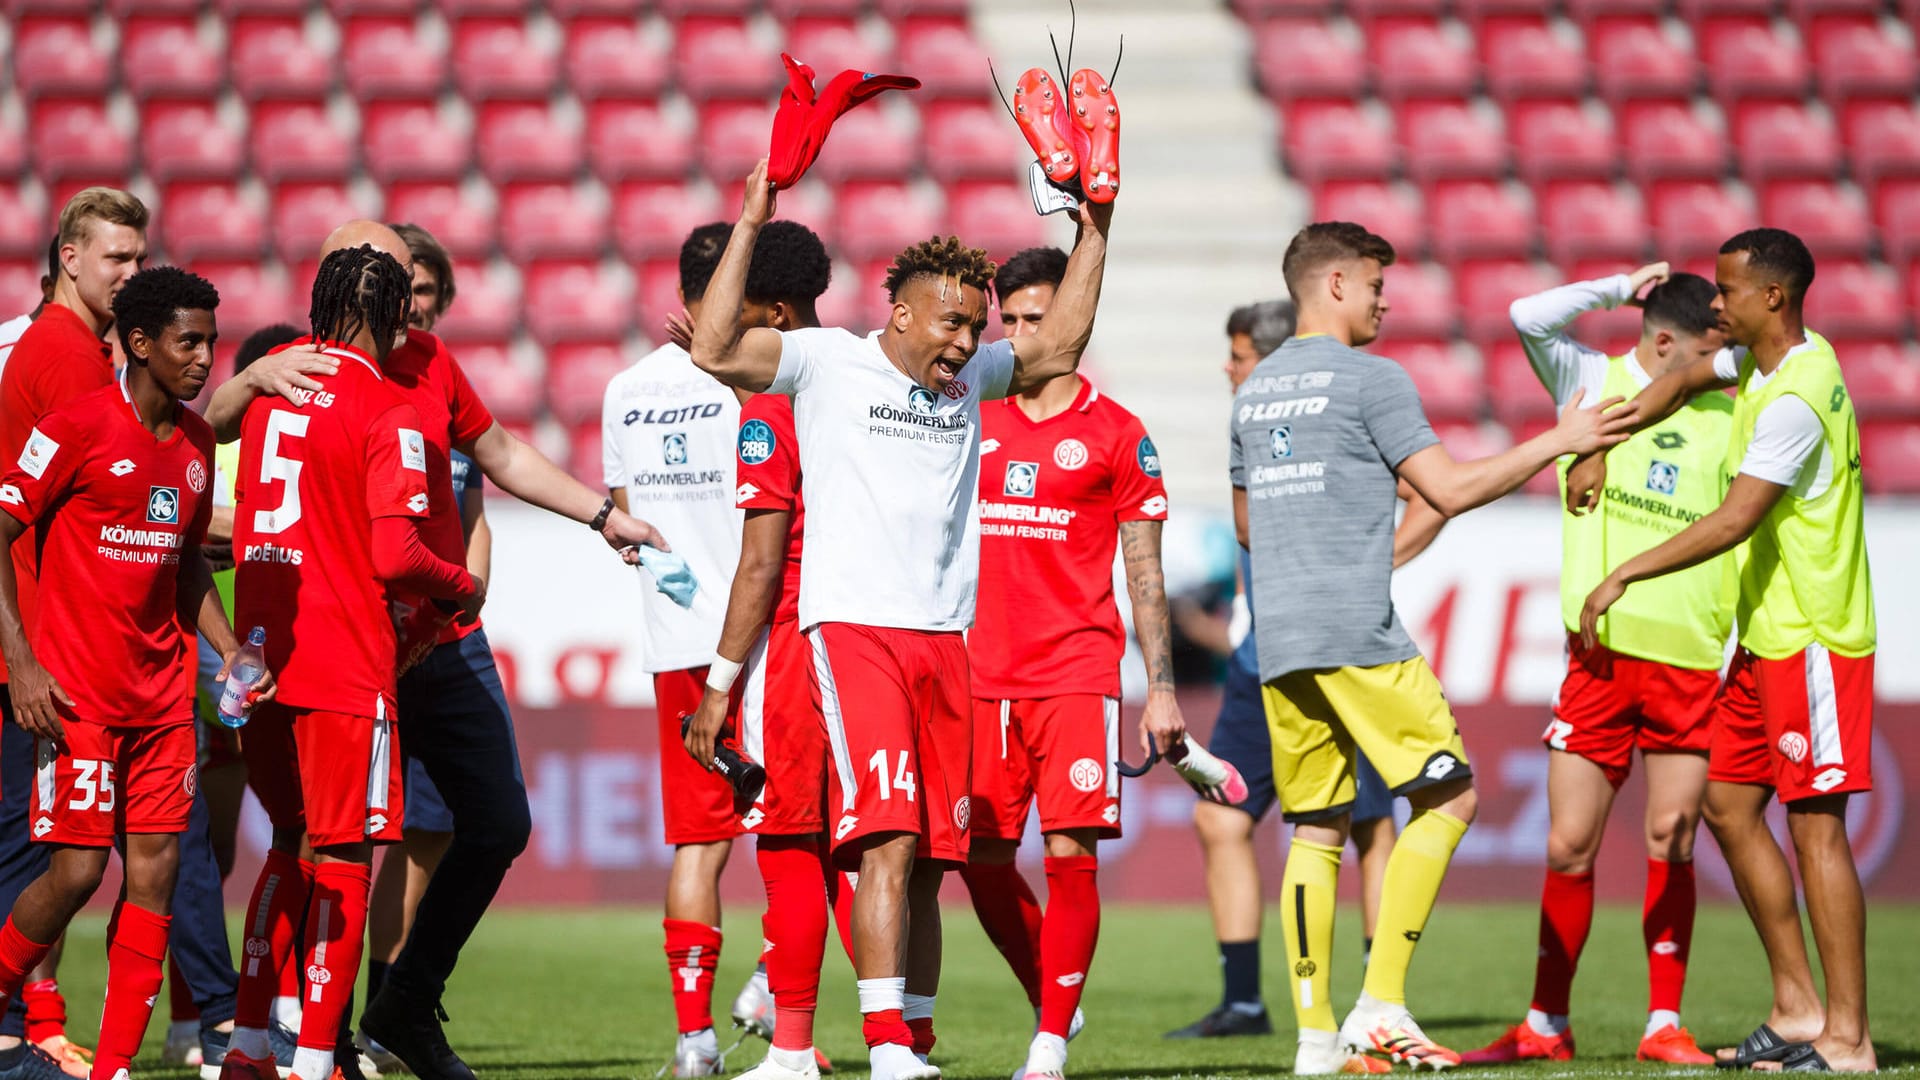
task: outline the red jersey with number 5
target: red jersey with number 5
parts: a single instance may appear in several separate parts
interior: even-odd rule
[[[799,606],[799,573],[805,512],[800,489],[801,474],[792,401],[786,395],[765,393],[754,395],[741,407],[736,470],[736,506],[743,510],[790,510],[788,541],[780,596],[772,621],[797,621]]]
[[[1139,419],[1085,382],[1070,409],[1038,423],[1027,416],[1013,398],[983,406],[979,500],[981,551],[976,619],[968,638],[973,696],[994,699],[1031,699],[1079,692],[1118,697],[1125,637],[1113,590],[1113,569],[1120,522],[1165,520],[1167,502],[1158,453]]]
[[[386,718],[395,696],[395,636],[384,588],[373,569],[371,521],[385,516],[427,520],[429,508],[427,453],[418,415],[385,380],[376,363],[355,349],[328,347],[341,363],[337,374],[314,377],[323,387],[296,405],[278,396],[255,398],[244,416],[235,491],[235,625],[243,635],[251,626],[265,627],[267,661],[278,677],[278,701],[295,708]]]

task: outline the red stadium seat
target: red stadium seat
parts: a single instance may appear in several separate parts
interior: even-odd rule
[[[1587,32],[1596,86],[1602,96],[1615,103],[1633,99],[1683,99],[1691,95],[1698,80],[1698,65],[1692,53],[1673,39],[1658,23],[1636,19],[1601,19]]]
[[[290,291],[284,273],[254,260],[224,262],[208,260],[194,262],[189,269],[215,284],[220,296],[217,319],[222,347],[216,353],[220,360],[230,361],[232,352],[253,331],[277,323],[291,323],[304,326],[308,305],[306,297],[294,297]]]
[[[581,18],[567,25],[564,70],[568,82],[582,99],[619,98],[654,99],[665,89],[669,70],[667,53],[647,35],[639,31],[630,18]]]
[[[1425,19],[1379,19],[1368,31],[1367,40],[1375,83],[1381,94],[1391,99],[1416,96],[1463,97],[1472,92],[1479,70],[1475,57],[1463,34],[1452,33],[1449,28]]]
[[[644,11],[645,5],[638,0],[549,0],[544,6],[557,19],[566,20],[581,17],[611,17],[634,18]]]
[[[1858,414],[1870,418],[1895,417],[1920,419],[1920,354],[1908,343],[1887,339],[1883,340],[1842,340],[1831,342],[1843,366],[1846,384]]]
[[[1868,492],[1879,494],[1920,494],[1920,422],[1878,422],[1861,425],[1861,453],[1864,483]]]
[[[1365,96],[1368,69],[1361,49],[1322,18],[1273,19],[1254,27],[1256,77],[1267,96],[1282,103],[1301,98],[1351,99]]]
[[[484,17],[463,19],[454,25],[452,57],[455,82],[464,96],[473,101],[504,99],[545,100],[558,79],[558,56],[542,37],[529,32],[527,24],[518,18]]]
[[[969,31],[965,20],[916,15],[898,22],[896,29],[898,35],[895,65],[899,71],[912,74],[924,83],[920,93],[928,97],[984,97],[991,92],[987,72],[987,55]]]
[[[1888,6],[1878,0],[1787,0],[1785,6],[1790,17],[1797,22],[1804,23],[1826,16],[1877,16]],[[1920,14],[1920,5],[1914,5],[1909,1],[1909,6],[1914,8],[1914,14]]]
[[[228,27],[228,59],[231,81],[243,98],[253,101],[269,98],[323,99],[334,84],[334,57],[312,44],[298,18],[252,17],[233,20]]]
[[[28,138],[23,124],[15,120],[0,116],[0,175],[24,176],[28,174]]]
[[[585,155],[581,131],[560,119],[547,105],[528,102],[492,102],[480,107],[476,137],[477,155],[482,172],[495,183],[542,179],[570,179],[579,171]]]
[[[779,20],[784,21],[800,17],[813,16],[851,18],[859,16],[866,8],[865,0],[769,0],[766,6],[769,13]]]
[[[434,6],[444,15],[450,19],[493,16],[523,16],[536,7],[533,0],[434,0]]]
[[[1726,106],[1746,99],[1799,100],[1809,87],[1811,63],[1796,37],[1777,32],[1764,16],[1709,19],[1696,26],[1700,55],[1706,67],[1710,90]]]
[[[1898,276],[1886,266],[1855,261],[1821,260],[1817,268],[1816,286],[1809,292],[1806,303],[1808,325],[1823,334],[1835,337],[1899,337],[1907,333],[1908,316],[1901,293]]]
[[[519,324],[523,293],[518,280],[510,271],[499,270],[476,263],[455,262],[454,275],[458,290],[454,306],[435,327],[435,332],[452,342],[504,340],[512,336]]]
[[[1764,19],[1771,16],[1775,5],[1773,0],[1677,0],[1676,10],[1681,19],[1690,24],[1697,24],[1707,20],[1736,16]]]
[[[39,283],[46,270],[46,265],[43,239],[43,250],[37,260],[0,260],[0,298],[4,298],[9,310],[20,312],[29,311],[40,302],[41,294]],[[4,206],[6,196],[0,193],[0,206]],[[0,232],[0,239],[6,235]]]
[[[1401,364],[1412,378],[1428,416],[1437,421],[1479,419],[1485,410],[1486,399],[1483,392],[1480,365],[1470,351],[1443,341],[1402,340],[1384,332],[1376,350]]]
[[[343,39],[341,63],[347,85],[359,100],[389,97],[427,99],[435,97],[446,83],[447,57],[443,48],[431,48],[418,32],[412,18],[369,16],[346,20],[342,28]]]
[[[1537,264],[1522,260],[1466,261],[1457,267],[1457,283],[1468,336],[1477,342],[1495,342],[1511,338],[1513,333],[1508,311],[1513,300],[1562,284],[1560,275]]]
[[[60,18],[34,18],[22,20],[14,25],[10,49],[15,85],[22,96],[29,100],[45,96],[104,97],[112,78],[112,64],[106,54],[95,45],[86,21]]]
[[[0,255],[10,259],[39,257],[43,268],[47,249],[54,233],[47,211],[19,185],[0,185]],[[0,297],[10,297],[10,293],[0,291]],[[37,273],[34,278],[36,285],[30,292],[37,292]]]
[[[1632,18],[1649,19],[1665,15],[1667,7],[1666,0],[1566,0],[1564,7],[1566,14],[1584,28],[1591,27],[1597,20]]]
[[[549,351],[545,383],[552,412],[563,423],[585,427],[591,421],[597,434],[607,385],[614,376],[631,365],[617,341],[605,340],[556,346]],[[594,468],[594,479],[598,480],[601,470]],[[595,487],[605,486],[596,482]]]
[[[1022,175],[1022,159],[1031,155],[1024,141],[998,102],[951,100],[933,100],[920,115],[921,161],[942,180],[985,178],[1002,179]]]
[[[507,186],[500,194],[501,245],[505,254],[519,264],[538,258],[581,258],[598,256],[608,241],[609,212],[603,201],[595,195],[582,194],[572,184],[547,182]]]
[[[1920,180],[1904,179],[1885,182],[1877,189],[1874,200],[1875,219],[1878,224],[1884,252],[1888,260],[1903,265],[1920,255]]]
[[[28,128],[35,173],[45,182],[74,177],[96,178],[125,175],[131,168],[134,150],[129,136],[112,120],[101,101],[43,100],[35,103],[30,112]]]
[[[822,86],[843,69],[877,73],[889,71],[892,58],[888,49],[878,45],[863,31],[854,17],[810,17],[795,18],[787,27],[787,37],[784,50],[797,60],[813,68],[816,73],[816,86]]]
[[[754,0],[661,0],[660,6],[662,14],[672,19],[715,17],[746,18],[753,14],[757,6]]]
[[[1526,189],[1495,182],[1477,181],[1446,182],[1433,187],[1427,200],[1433,227],[1433,246],[1437,258],[1450,261],[1478,257],[1525,257],[1533,251],[1537,227],[1533,204]]]
[[[224,17],[231,18],[258,16],[299,17],[305,14],[309,6],[306,0],[215,0],[215,7]]]
[[[544,404],[543,383],[514,361],[509,343],[499,340],[461,341],[454,356],[477,394],[496,418],[504,423],[528,423],[537,418]]]
[[[204,258],[252,259],[261,254],[267,235],[266,222],[258,207],[231,185],[208,183],[183,183],[166,188],[154,215],[161,243],[171,261],[187,263]]]
[[[1508,100],[1520,98],[1578,98],[1585,90],[1588,78],[1587,57],[1580,47],[1537,18],[1495,18],[1484,23],[1478,33],[1488,92],[1497,98]]]
[[[1513,141],[1515,162],[1522,177],[1534,184],[1561,178],[1603,178],[1612,176],[1617,161],[1612,114],[1607,110],[1569,101],[1519,101],[1509,107],[1508,128]]]
[[[593,172],[604,181],[613,182],[634,178],[686,176],[693,163],[693,134],[685,123],[653,101],[605,100],[589,103],[586,115],[586,154]]]
[[[1872,15],[1861,17],[1841,17],[1816,20],[1810,29],[1811,50],[1821,95],[1832,103],[1860,96],[1885,96],[1910,99],[1920,81],[1920,67],[1910,35],[1899,36],[1885,32]]]
[[[137,98],[165,97],[170,98],[212,99],[217,96],[226,80],[225,58],[203,42],[192,21],[178,22],[171,19],[136,18],[124,22],[121,33],[119,65],[123,85]]]
[[[1757,224],[1757,216],[1751,199],[1745,192],[1716,182],[1674,181],[1655,185],[1650,201],[1655,235],[1662,257],[1675,260],[1713,256],[1726,238]]]
[[[310,102],[264,103],[253,109],[249,154],[255,171],[270,184],[284,180],[345,180],[354,168],[355,156],[348,135],[335,126],[325,106]]]
[[[1314,200],[1313,213],[1314,220],[1339,220],[1357,222],[1389,241],[1400,259],[1420,257],[1427,249],[1427,223],[1422,197],[1417,188],[1377,181],[1330,181],[1320,188]],[[1397,266],[1393,275],[1394,290],[1398,293],[1400,270]]]
[[[1847,104],[1843,119],[1845,140],[1855,176],[1862,184],[1872,185],[1888,177],[1920,176],[1920,110],[1910,101],[1858,101]]]
[[[648,260],[633,267],[637,285],[636,302],[638,325],[640,332],[657,341],[666,340],[665,324],[669,317],[681,313],[684,309],[679,290],[679,276],[676,258],[668,257]]]
[[[744,20],[717,18],[687,18],[680,23],[672,54],[677,85],[695,99],[724,97],[755,98],[770,96],[777,85],[784,81],[784,71],[776,53],[759,42]]]
[[[1386,178],[1397,164],[1398,155],[1389,126],[1375,114],[1357,104],[1341,101],[1300,101],[1287,108],[1281,141],[1289,174],[1311,187],[1330,179],[1351,177]]]
[[[1558,263],[1569,263],[1577,259],[1603,257],[1630,262],[1644,258],[1652,240],[1646,209],[1637,191],[1607,182],[1585,181],[1550,185],[1543,194],[1543,222],[1548,257]]]
[[[1457,460],[1464,461],[1487,457],[1500,453],[1513,445],[1514,439],[1500,424],[1492,422],[1475,422],[1456,420],[1438,422],[1433,425],[1434,431],[1451,456]]]
[[[1734,116],[1734,140],[1742,177],[1751,183],[1787,176],[1832,177],[1839,169],[1842,159],[1837,133],[1826,115],[1802,104],[1781,102],[1753,102],[1742,105]]]
[[[1383,321],[1383,329],[1396,337],[1412,339],[1444,339],[1454,335],[1459,315],[1452,269],[1430,264],[1397,264],[1387,274],[1384,296],[1390,308]]]
[[[838,194],[838,211],[835,230],[839,236],[842,251],[855,258],[868,258],[896,254],[907,246],[944,233],[941,198],[925,189],[901,183],[866,182],[846,185]],[[1010,210],[1015,213],[1030,212],[1020,210],[1017,202]]]
[[[1493,20],[1505,18],[1520,18],[1537,19],[1541,10],[1539,4],[1533,0],[1453,0],[1452,11],[1455,17],[1467,22],[1477,32]]]
[[[363,108],[361,139],[366,169],[372,177],[383,184],[406,180],[456,180],[464,175],[472,158],[473,135],[448,121],[436,104],[427,101],[372,102]]]
[[[1411,101],[1398,106],[1396,122],[1397,136],[1402,146],[1409,175],[1423,183],[1458,177],[1495,178],[1507,173],[1508,149],[1497,113],[1462,102],[1448,101]]]
[[[422,0],[324,0],[328,11],[337,19],[371,16],[396,17],[415,17],[422,6]]]
[[[699,145],[700,161],[707,174],[718,182],[743,179],[768,152],[773,114],[773,104],[763,101],[721,101],[707,103],[701,108],[696,134]]]
[[[1822,259],[1840,255],[1856,257],[1867,255],[1875,235],[1866,200],[1857,187],[1819,180],[1786,180],[1766,185],[1761,194],[1761,216],[1768,224],[1794,232]]]
[[[882,100],[844,115],[834,124],[829,140],[810,173],[828,182],[856,179],[904,180],[913,173],[919,160],[920,140],[911,123],[911,105],[895,110],[894,102]],[[1002,154],[1000,176],[1009,175],[1006,159]]]
[[[977,181],[957,184],[948,189],[946,220],[952,232],[968,244],[984,248],[999,262],[1020,250],[1046,244],[1047,228],[1045,221],[1022,208],[1030,208],[1030,197],[1024,184],[1006,182]]]
[[[457,183],[394,184],[388,191],[387,217],[390,221],[416,224],[428,230],[458,259],[484,258],[492,252],[496,240],[497,218],[494,208],[465,193]]]
[[[187,178],[237,179],[242,171],[245,157],[240,137],[220,119],[210,103],[154,102],[143,107],[140,128],[143,170],[159,184]]]
[[[532,335],[544,342],[618,339],[630,328],[631,290],[623,274],[614,273],[591,261],[536,262],[527,266],[523,318]]]
[[[1628,175],[1638,184],[1645,185],[1661,179],[1718,177],[1724,173],[1728,156],[1728,140],[1721,128],[1702,115],[1702,108],[1682,101],[1630,102],[1623,107],[1618,124]]]
[[[623,256],[634,262],[675,256],[690,231],[699,225],[726,219],[726,212],[714,191],[707,186],[691,186],[672,181],[636,181],[622,184],[613,193],[613,219],[614,235]]]
[[[1485,361],[1485,380],[1490,404],[1497,419],[1510,428],[1537,421],[1553,422],[1556,417],[1555,403],[1542,384],[1526,356],[1524,347],[1516,337],[1490,343]]]
[[[366,215],[365,209],[356,203],[343,185],[324,183],[293,183],[281,185],[272,192],[272,241],[284,261],[291,262],[314,256],[329,233],[343,223]]]

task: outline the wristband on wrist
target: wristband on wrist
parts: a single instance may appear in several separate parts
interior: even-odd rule
[[[589,522],[589,526],[592,530],[597,532],[603,529],[616,505],[613,499],[610,495],[605,500],[599,511]]]
[[[728,659],[716,653],[709,666],[709,671],[705,684],[710,689],[724,694],[730,692],[743,667],[743,663]]]

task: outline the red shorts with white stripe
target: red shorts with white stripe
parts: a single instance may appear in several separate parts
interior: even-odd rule
[[[733,789],[726,779],[695,762],[685,749],[681,720],[697,710],[704,696],[707,666],[654,674],[665,842],[671,845],[710,843],[732,839],[743,831],[733,807]],[[740,697],[737,691],[730,700],[728,725],[737,724]]]
[[[1871,791],[1871,727],[1874,655],[1845,658],[1815,643],[1791,657],[1768,661],[1741,648],[1734,657],[1713,720],[1710,780],[1773,787],[1783,804],[1838,793]]]
[[[766,769],[768,779],[759,797],[740,824],[758,835],[797,836],[818,833],[824,828],[829,748],[813,681],[811,648],[794,619],[773,622],[748,657],[741,698],[740,727],[742,750]]]
[[[147,727],[116,727],[65,719],[65,751],[46,739],[36,740],[36,777],[32,832],[33,840],[47,843],[104,848],[113,845],[117,833],[146,834],[180,833],[186,830],[197,780],[195,721]]]
[[[980,836],[1016,841],[1021,838],[1030,806],[1037,793],[1042,832],[1084,828],[1097,830],[1100,838],[1120,837],[1120,778],[1114,767],[1118,752],[1119,700],[1095,694],[1070,694],[1040,699],[1010,700],[974,699],[973,832]]]
[[[1635,748],[1644,753],[1678,752],[1704,754],[1708,751],[1711,717],[1720,683],[1719,671],[1690,669],[1622,654],[1598,645],[1589,651],[1570,635],[1568,670],[1553,705],[1553,717],[1541,738],[1548,747],[1580,756],[1600,766],[1615,789],[1629,777]]]
[[[959,632],[930,632],[826,622],[808,631],[834,767],[829,774],[829,805],[834,851],[843,868],[853,868],[868,836],[908,832],[919,838],[918,857],[958,863],[966,862],[971,814],[970,781],[972,722],[967,655]]]
[[[248,768],[248,782],[276,829],[301,829],[315,848],[364,842],[389,843],[400,841],[404,814],[403,785],[404,773],[394,720],[296,708],[269,701],[258,706],[242,733],[242,749]]]

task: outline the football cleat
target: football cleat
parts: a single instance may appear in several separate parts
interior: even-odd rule
[[[1639,1045],[1636,1056],[1639,1061],[1655,1061],[1675,1064],[1700,1065],[1713,1064],[1715,1059],[1701,1050],[1688,1029],[1669,1024],[1643,1039]]]
[[[1352,1052],[1380,1054],[1415,1070],[1452,1068],[1461,1064],[1460,1055],[1428,1039],[1405,1007],[1378,1002],[1363,993],[1361,999],[1343,1023],[1340,1034],[1343,1045]]]
[[[820,1074],[816,1064],[808,1062],[805,1067],[797,1068],[779,1058],[789,1052],[770,1049],[768,1056],[760,1064],[740,1075],[736,1080],[817,1080]]]
[[[1080,173],[1082,186],[1089,200],[1098,203],[1111,203],[1116,198],[1120,181],[1119,158],[1120,113],[1108,79],[1091,69],[1081,69],[1072,76],[1069,86],[1071,107],[1070,120],[1078,132],[1076,144],[1080,157]]]
[[[219,1080],[280,1080],[281,1075],[272,1059],[254,1059],[239,1051],[229,1050],[225,1055],[220,1067]]]
[[[771,1040],[775,1026],[775,1004],[764,970],[759,970],[752,975],[736,996],[732,1004],[731,1015],[735,1027],[744,1029],[747,1034]]]
[[[1509,1029],[1487,1046],[1460,1054],[1461,1063],[1467,1065],[1499,1064],[1530,1060],[1545,1060],[1564,1061],[1575,1057],[1575,1042],[1570,1030],[1559,1035],[1543,1035],[1523,1021]]]
[[[1189,737],[1184,739],[1167,755],[1167,760],[1181,778],[1203,798],[1222,805],[1237,805],[1248,799],[1249,789],[1238,769],[1230,763],[1214,755]]]
[[[39,1042],[38,1047],[59,1063],[64,1074],[79,1080],[87,1080],[91,1073],[91,1064],[94,1056],[92,1051],[71,1041],[63,1034],[57,1034]]]
[[[1043,68],[1035,67],[1023,74],[1016,85],[1013,98],[1013,110],[1016,123],[1052,182],[1062,184],[1069,182],[1080,170],[1081,162],[1075,151],[1074,128],[1061,90],[1053,78]]]
[[[24,1052],[10,1065],[0,1069],[0,1080],[67,1080],[67,1075],[58,1061],[38,1046],[27,1044]]]
[[[201,1030],[199,1037],[202,1055],[199,1071],[202,1080],[220,1080],[222,1064],[229,1051],[231,1033],[212,1028]],[[277,1021],[270,1021],[268,1031],[270,1049],[275,1059],[277,1075],[283,1079],[291,1075],[291,1063],[297,1048],[297,1033]]]
[[[1386,1073],[1391,1071],[1391,1065],[1386,1061],[1353,1051],[1341,1043],[1337,1032],[1303,1030],[1297,1046],[1293,1069],[1295,1076]]]
[[[921,1059],[906,1046],[898,1044],[882,1043],[869,1048],[870,1062],[870,1080],[939,1080],[941,1073],[939,1068]]]
[[[1241,1036],[1260,1036],[1272,1034],[1273,1029],[1269,1014],[1263,1007],[1256,1012],[1244,1011],[1223,1003],[1190,1025],[1164,1033],[1163,1038],[1176,1039],[1209,1038]]]
[[[719,1074],[722,1068],[722,1056],[713,1030],[709,1028],[701,1031],[679,1035],[671,1065],[671,1075],[676,1078],[713,1076]]]

